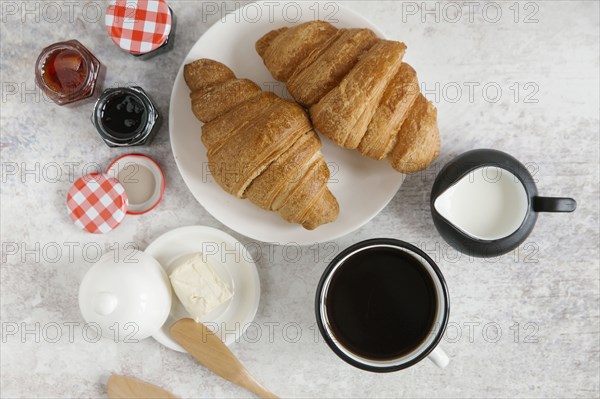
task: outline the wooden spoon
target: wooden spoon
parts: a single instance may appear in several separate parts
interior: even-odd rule
[[[218,337],[202,323],[198,323],[191,319],[188,318],[177,321],[171,328],[171,334],[174,339],[201,364],[216,374],[246,389],[262,398],[276,398],[278,397],[259,384],[249,373],[237,358],[222,341],[219,337]]]
[[[109,398],[114,399],[130,399],[134,398],[147,399],[177,399],[177,397],[170,393],[156,386],[134,378],[120,375],[111,375],[107,384],[107,390]]]

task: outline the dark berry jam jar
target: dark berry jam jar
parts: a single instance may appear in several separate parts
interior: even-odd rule
[[[43,49],[37,59],[35,73],[36,83],[46,96],[59,105],[63,105],[79,101],[92,96],[95,90],[101,84],[98,80],[100,71],[102,66],[96,57],[84,46],[77,39],[53,44]]]
[[[106,89],[96,103],[92,117],[92,121],[104,142],[111,147],[123,147],[149,144],[159,127],[160,117],[157,109],[148,95],[142,88],[135,86],[115,88]]]

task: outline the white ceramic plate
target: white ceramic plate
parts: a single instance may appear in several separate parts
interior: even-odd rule
[[[226,193],[214,181],[208,172],[206,151],[200,139],[202,124],[192,115],[189,91],[184,81],[182,64],[175,81],[171,98],[169,119],[171,144],[176,162],[184,180],[192,193],[208,212],[228,227],[251,238],[266,242],[308,244],[332,240],[355,230],[368,222],[386,206],[401,186],[405,176],[395,171],[386,161],[375,161],[362,156],[356,151],[344,150],[322,136],[323,154],[330,167],[331,177],[328,185],[340,204],[340,214],[336,221],[309,231],[285,221],[276,213],[263,210],[255,206],[247,200],[240,200]],[[339,27],[366,27],[376,32],[381,37],[385,36],[375,26],[358,14],[334,3],[294,2],[292,6],[284,8],[285,3],[271,3],[271,7],[260,2],[249,4],[215,23],[194,45],[185,59],[184,64],[200,58],[211,58],[226,64],[241,78],[249,78],[266,90],[273,91],[277,94],[288,96],[283,84],[273,79],[255,50],[255,42],[263,35],[273,29],[315,19],[316,14]]]
[[[146,248],[145,253],[155,258],[165,269],[168,274],[190,256],[196,253],[201,252],[208,257],[216,272],[234,292],[232,299],[206,315],[201,321],[214,331],[228,345],[240,339],[245,330],[253,319],[257,311],[260,297],[260,283],[256,266],[248,250],[237,240],[224,232],[210,227],[200,226],[189,226],[176,229],[166,233],[156,239]],[[176,321],[190,316],[174,293],[170,315],[163,326],[153,337],[162,344],[174,350],[185,352],[170,336],[170,328]]]

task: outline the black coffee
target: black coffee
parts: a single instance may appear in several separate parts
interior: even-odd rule
[[[336,271],[330,283],[325,301],[327,314],[333,335],[340,344],[352,352],[362,357],[377,360],[385,360],[397,358],[407,354],[420,345],[432,331],[437,307],[437,296],[434,283],[430,275],[420,261],[404,251],[387,247],[374,247],[357,253],[345,261]]]

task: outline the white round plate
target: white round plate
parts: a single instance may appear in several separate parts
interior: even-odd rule
[[[250,78],[265,90],[289,97],[284,84],[273,79],[255,49],[255,42],[270,30],[316,19],[316,15],[338,27],[368,27],[384,38],[384,33],[360,15],[335,3],[301,2],[285,3],[259,2],[249,4],[222,18],[203,34],[190,51],[176,77],[171,97],[169,123],[171,144],[176,162],[183,178],[192,193],[210,214],[230,228],[253,239],[283,244],[292,243],[304,245],[331,240],[352,232],[368,222],[386,206],[401,186],[404,176],[393,169],[387,161],[376,161],[360,155],[357,151],[344,150],[322,136],[322,151],[331,171],[331,176],[328,186],[339,202],[340,212],[337,220],[311,231],[285,221],[276,213],[263,210],[246,200],[238,199],[226,193],[214,181],[208,172],[206,152],[200,138],[202,124],[192,114],[188,87],[183,80],[183,65],[200,58],[209,58],[222,62],[232,69],[238,78]]]
[[[245,330],[254,318],[257,311],[260,297],[260,283],[256,266],[248,250],[237,240],[224,232],[210,227],[200,226],[189,226],[176,229],[166,233],[156,239],[145,249],[145,253],[155,258],[163,267],[169,276],[173,269],[195,253],[202,252],[211,262],[216,272],[233,291],[233,298],[227,303],[222,305],[205,316],[201,321],[214,331],[228,345],[239,340]],[[170,315],[160,330],[152,337],[162,344],[176,351],[185,352],[185,350],[172,339],[170,333],[170,328],[176,321],[189,316],[174,292]]]

